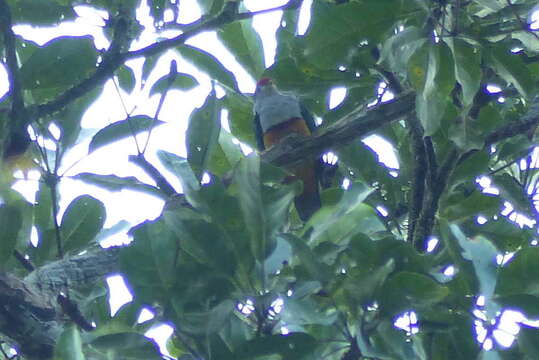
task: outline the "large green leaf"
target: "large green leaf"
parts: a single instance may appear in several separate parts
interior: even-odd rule
[[[89,36],[78,37],[70,36],[64,36],[53,39],[34,52],[22,65],[20,70],[22,84],[25,89],[38,90],[51,88],[60,89],[65,88],[78,82],[84,79],[96,68],[97,54],[92,38]]]
[[[110,191],[120,191],[126,189],[144,192],[156,196],[164,197],[164,194],[157,188],[151,185],[142,182],[135,177],[132,176],[128,177],[122,177],[111,174],[107,175],[88,173],[80,173],[72,177],[73,179],[80,180],[86,183],[98,186],[106,189]]]
[[[261,39],[252,26],[252,19],[241,21],[236,21],[222,27],[217,33],[218,37],[223,43],[232,53],[238,61],[247,71],[253,78],[258,79],[262,74],[265,68],[264,61],[264,52]]]
[[[205,51],[195,47],[187,45],[183,45],[177,48],[183,58],[194,64],[198,69],[206,73],[213,79],[232,90],[238,90],[238,86],[234,74],[225,68],[223,64],[213,55]]]
[[[86,358],[82,350],[82,342],[81,335],[76,325],[72,324],[67,326],[61,334],[57,343],[55,347],[54,356],[54,360],[85,360]]]
[[[535,247],[531,247],[519,251],[515,254],[514,258],[501,269],[498,283],[496,287],[496,294],[502,296],[516,295],[523,294],[535,296],[539,296],[539,279],[536,275],[539,270],[539,248]]]
[[[220,115],[221,111],[214,91],[212,91],[202,106],[194,111],[190,117],[186,137],[187,158],[191,167],[198,179],[201,179],[204,171],[207,170],[208,163],[213,155],[215,150],[218,145],[219,134],[221,130]]]
[[[127,275],[127,279],[129,283],[133,288],[140,301],[145,302],[161,301],[166,304],[169,300],[171,290],[179,279],[176,272],[176,258],[178,255],[178,240],[174,233],[172,233],[161,219],[151,222],[145,222],[139,225],[132,231],[134,239],[133,243],[129,246],[123,249],[120,255],[120,267]]]
[[[521,58],[517,55],[511,53],[507,47],[497,46],[492,45],[488,50],[488,60],[494,71],[508,83],[512,84],[518,90],[521,95],[527,99],[531,99],[534,95],[535,85],[530,72]]]
[[[222,107],[228,110],[228,115],[231,133],[241,141],[255,147],[256,142],[255,141],[253,129],[253,122],[254,116],[252,99],[241,94],[229,91],[220,101],[222,103]]]
[[[200,182],[195,175],[188,162],[187,159],[161,149],[157,154],[160,160],[168,170],[178,177],[182,185],[182,189],[190,203],[194,206],[198,208],[198,191],[200,188]]]
[[[163,124],[163,121],[155,120],[148,116],[144,115],[136,115],[120,121],[115,122],[99,130],[93,137],[89,145],[89,152],[92,152],[101,147],[122,139],[130,136],[134,136],[141,132],[146,131],[155,126]]]
[[[265,358],[269,359],[268,355],[275,355],[279,354],[281,359],[305,358],[306,355],[312,354],[316,344],[316,339],[305,333],[294,333],[287,335],[274,335],[257,337],[238,348],[235,354],[235,359],[242,360],[261,359]]]
[[[92,240],[93,240],[102,228],[106,217],[106,212],[104,204],[100,201],[88,195],[81,195],[73,200],[68,206],[62,218],[60,226],[61,230],[64,249],[66,251],[81,251]]]
[[[336,5],[328,2],[318,1],[314,2],[311,12],[311,23],[304,41],[304,49],[306,57],[315,64],[327,69],[335,69],[340,65],[349,62],[353,54],[357,49],[362,40],[374,41],[379,39],[388,31],[395,27],[397,14],[401,14],[404,9],[408,10],[415,5],[402,9],[403,3],[399,1],[383,0],[368,0],[360,2],[348,2],[342,5]]]
[[[504,174],[494,176],[494,184],[500,191],[500,196],[504,199],[510,202],[516,210],[524,214],[533,214],[534,212],[531,201],[528,198],[522,185],[513,177],[506,173]]]
[[[201,264],[207,266],[220,273],[225,274],[230,276],[234,274],[238,262],[232,250],[232,245],[233,239],[228,238],[225,233],[214,224],[206,221],[192,211],[187,209],[180,209],[173,211],[168,211],[164,213],[164,220],[169,229],[175,233],[179,240],[180,248]]]
[[[521,312],[529,319],[535,319],[539,318],[539,296],[523,294],[518,295],[500,296],[495,297],[495,301],[503,307],[509,309],[515,310]]]
[[[474,238],[468,238],[457,225],[453,224],[449,226],[453,235],[457,239],[459,246],[463,249],[462,254],[463,258],[472,262],[475,271],[475,275],[478,279],[481,293],[488,300],[490,300],[493,294],[496,285],[498,268],[496,262],[496,256],[498,255],[498,251],[489,239],[487,239],[482,236],[478,236]]]
[[[500,197],[481,193],[478,191],[474,191],[471,195],[467,197],[459,195],[450,198],[443,210],[441,215],[447,218],[448,221],[453,222],[466,221],[475,216],[476,217],[480,215],[488,217],[498,214],[502,205]]]
[[[467,42],[458,38],[454,38],[453,42],[449,42],[453,55],[455,67],[455,75],[457,80],[462,87],[462,98],[464,105],[470,105],[472,102],[477,91],[479,90],[482,73],[480,66],[481,58],[481,51]]]
[[[418,93],[416,97],[416,111],[425,131],[425,135],[433,135],[438,129],[446,108],[447,98],[454,86],[455,79],[453,59],[449,48],[443,41],[436,44],[428,42],[419,47],[409,60],[408,67],[408,76],[410,81]]]
[[[167,74],[162,77],[156,81],[150,90],[149,96],[156,94],[162,94],[166,90],[176,89],[186,91],[191,89],[198,85],[198,81],[192,75],[184,73],[177,73],[173,74]],[[173,79],[169,79],[172,75]],[[170,80],[172,82],[169,84]]]
[[[121,88],[128,93],[130,93],[133,91],[136,84],[136,78],[134,72],[131,67],[130,67],[126,65],[122,65],[117,71],[116,73],[118,77],[118,81],[120,88]]]
[[[129,360],[147,359],[152,360],[157,360],[162,359],[157,343],[141,334],[130,332],[119,332],[98,337],[91,342],[91,346],[103,353],[106,353],[108,358],[119,358]],[[117,345],[121,343],[121,347]]]
[[[22,225],[22,216],[18,208],[3,203],[0,207],[0,229],[2,229],[0,236],[0,267],[2,267],[12,255],[17,242],[17,237]]]
[[[26,0],[7,0],[7,4],[9,5],[14,23],[28,23],[34,25],[56,25],[63,21],[68,21],[76,18],[76,14],[72,6],[64,2],[56,1]]]
[[[523,353],[527,355],[529,359],[534,359],[539,357],[539,329],[525,325],[521,327],[518,338],[519,347]]]
[[[437,303],[441,302],[449,293],[449,289],[427,276],[422,274],[409,272],[399,272],[387,280],[381,290],[380,297],[380,306],[383,311],[391,315],[395,315],[403,311],[428,308]]]
[[[198,0],[198,3],[202,10],[203,10],[203,14],[207,16],[215,15],[222,9],[224,4],[224,0]]]
[[[211,172],[219,176],[224,176],[235,167],[235,166],[244,156],[239,144],[235,142],[231,134],[227,131],[221,130],[219,136],[218,144],[211,156],[208,163],[208,167]]]
[[[294,196],[294,185],[273,186],[284,178],[285,173],[280,169],[261,162],[258,156],[252,155],[240,161],[233,176],[234,182],[238,188],[238,197],[244,219],[251,237],[252,255],[261,263],[270,255],[275,245],[276,240],[275,236],[283,227],[286,223],[290,206]],[[272,186],[267,185],[271,180]]]

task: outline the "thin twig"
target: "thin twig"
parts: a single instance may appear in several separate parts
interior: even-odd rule
[[[519,23],[523,31],[524,30],[532,34],[532,35],[538,39],[539,39],[539,35],[536,33],[530,30],[529,28],[522,19],[514,7],[514,3],[513,5],[510,0],[506,0],[506,3],[513,13],[515,17]]]
[[[163,105],[167,94],[174,82],[177,74],[177,64],[175,60],[172,60],[170,66],[169,74],[167,80],[167,84],[166,82],[165,88],[161,94],[160,98],[155,114],[148,132],[148,136],[147,137],[146,142],[142,150],[143,155],[144,154],[148,146],[152,132],[153,128],[154,128]]]
[[[27,259],[19,251],[15,249],[13,252],[13,254],[16,259],[27,271],[32,272],[34,269],[35,271],[35,266]]]
[[[176,195],[177,193],[172,186],[154,166],[146,160],[143,153],[139,153],[138,155],[130,155],[129,160],[142,168],[156,183],[159,189],[163,191],[166,195],[170,197]]]

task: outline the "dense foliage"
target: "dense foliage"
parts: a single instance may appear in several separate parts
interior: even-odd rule
[[[144,27],[135,13],[140,1],[84,0],[0,0],[0,54],[10,88],[0,100],[2,171],[0,219],[0,266],[3,272],[48,294],[55,317],[36,316],[53,343],[40,347],[37,327],[25,333],[21,330],[34,308],[9,303],[4,281],[0,281],[0,335],[4,351],[13,346],[24,357],[68,359],[158,359],[163,357],[153,342],[142,335],[154,324],[169,323],[174,329],[167,350],[178,359],[439,359],[539,359],[539,331],[520,318],[520,331],[509,349],[495,339],[514,337],[499,330],[507,309],[517,310],[530,320],[539,318],[539,250],[537,244],[539,185],[537,134],[539,103],[535,95],[539,76],[539,35],[530,28],[535,2],[528,0],[337,0],[292,1],[271,11],[284,10],[277,36],[276,62],[266,69],[262,41],[252,26],[253,15],[239,1],[197,0],[204,15],[192,24],[177,23],[183,1],[147,0],[154,26]],[[187,157],[160,150],[157,155],[167,174],[146,159],[143,146],[129,160],[143,169],[154,182],[114,174],[74,173],[69,177],[111,191],[135,189],[166,200],[161,216],[124,229],[134,241],[120,250],[115,266],[125,277],[135,299],[111,317],[103,277],[93,282],[80,262],[79,280],[65,280],[60,291],[45,292],[52,280],[33,275],[39,269],[97,248],[98,242],[119,229],[105,229],[106,204],[88,194],[75,198],[59,218],[63,161],[73,146],[90,137],[89,153],[162,124],[159,114],[168,95],[187,100],[171,89],[187,90],[200,85],[195,77],[172,63],[169,73],[153,84],[145,81],[167,49],[186,60],[214,81],[204,104],[190,115],[186,139]],[[321,121],[317,137],[287,150],[304,159],[332,150],[339,158],[338,170],[322,193],[323,207],[304,225],[291,205],[302,184],[283,182],[286,172],[263,154],[245,156],[235,139],[254,147],[251,95],[241,93],[237,77],[220,62],[218,53],[212,54],[184,42],[205,30],[212,31],[254,80],[269,75],[281,89],[294,92]],[[126,93],[141,85],[160,97],[158,108],[147,114],[133,114],[95,131],[81,128],[81,117],[110,80]],[[83,5],[106,14],[105,33],[111,44],[98,50],[91,36],[59,36],[41,46],[11,31],[15,25],[54,26],[77,18],[76,7]],[[374,133],[392,145],[400,167],[390,170],[361,139]],[[10,187],[30,166],[41,171],[34,203]],[[310,24],[305,34],[297,34],[300,6],[310,6]],[[347,90],[344,100],[336,108],[328,109],[329,92],[337,86]],[[157,43],[140,48],[132,44],[145,32],[162,33]],[[143,307],[155,313],[152,321],[136,322]],[[137,73],[126,61],[144,58],[142,73]],[[229,132],[221,128],[222,109],[228,110]],[[176,193],[174,176],[182,183],[182,193]],[[31,233],[37,234],[38,246],[30,244]],[[22,340],[33,334],[31,345]],[[388,111],[398,105],[401,112]]]

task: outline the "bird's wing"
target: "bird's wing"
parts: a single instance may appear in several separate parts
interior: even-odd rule
[[[253,120],[253,128],[258,150],[261,151],[265,150],[265,148],[263,138],[263,131],[261,126],[259,114],[255,113]]]
[[[304,104],[300,102],[300,107],[302,118],[303,118],[312,134],[316,132],[317,127],[311,112],[307,109]]]

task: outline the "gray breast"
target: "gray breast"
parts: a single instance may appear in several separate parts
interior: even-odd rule
[[[265,132],[271,127],[287,121],[292,118],[299,117],[301,118],[301,111],[299,103],[295,97],[281,94],[274,94],[276,95],[267,96],[256,100],[255,105],[255,110],[258,114],[263,132]]]

